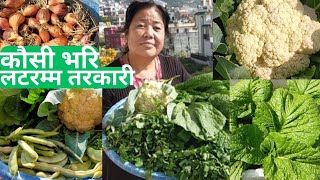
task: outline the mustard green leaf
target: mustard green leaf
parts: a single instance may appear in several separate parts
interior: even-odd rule
[[[231,157],[232,157],[236,160],[242,161],[250,164],[261,165],[265,156],[266,156],[260,149],[260,144],[263,142],[264,138],[264,133],[260,130],[258,126],[254,125],[244,125],[234,131],[230,139],[230,149]]]
[[[274,91],[273,95],[270,100],[269,104],[275,113],[275,119],[265,121],[278,121],[280,128],[275,128],[279,133],[300,141],[308,145],[313,145],[319,137],[320,133],[320,113],[316,101],[309,95],[290,94],[287,89],[279,88]]]
[[[275,180],[276,179],[316,179],[320,177],[320,151],[313,148],[301,142],[302,141],[292,139],[285,135],[282,135],[278,133],[271,133],[266,137],[265,141],[273,142],[274,147],[270,147],[270,143],[266,143],[268,147],[264,149],[272,148],[275,153],[270,153],[264,160],[263,165],[264,173],[267,179]],[[266,146],[263,142],[261,146]]]

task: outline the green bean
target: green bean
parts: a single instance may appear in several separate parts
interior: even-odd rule
[[[38,158],[38,154],[34,151],[32,147],[31,148],[29,144],[22,140],[18,140],[18,143],[21,147],[23,149],[33,158],[37,160]]]
[[[67,157],[67,154],[63,153],[65,152],[59,151],[57,154],[51,157],[41,156],[39,156],[38,161],[49,163],[56,163],[63,160],[63,159]]]
[[[11,134],[5,138],[8,139],[6,140],[11,139],[15,138],[18,134],[23,128],[21,127],[17,128],[15,131],[11,132]]]
[[[63,160],[56,163],[53,164],[56,165],[63,167],[67,164],[68,160],[68,157],[64,158]]]
[[[36,175],[36,172],[34,170],[27,168],[18,168],[18,170],[23,172],[27,174],[34,175]]]
[[[87,150],[87,154],[92,161],[96,163],[101,162],[102,162],[102,150],[96,150],[91,147],[88,147]]]
[[[58,141],[53,140],[49,140],[52,142],[63,151],[69,156],[77,160],[82,163],[83,163],[82,159],[69,148],[62,143]]]
[[[60,174],[60,172],[56,172],[51,175],[48,174],[43,172],[38,172],[37,171],[36,176],[45,178],[52,179],[57,178]]]
[[[41,171],[56,172],[60,171],[61,174],[67,177],[73,177],[82,178],[91,177],[93,176],[95,172],[103,170],[102,169],[102,163],[97,163],[95,167],[92,169],[85,171],[75,171],[68,169],[63,168],[60,166],[50,164],[42,162],[35,162],[35,167],[33,168]]]
[[[1,147],[0,145],[0,152],[2,153],[9,154],[11,152],[13,152],[11,151],[15,148],[14,147],[8,146]]]
[[[83,163],[84,162],[90,160],[90,158],[86,155],[85,154],[82,158]]]
[[[101,178],[102,176],[102,171],[98,171],[94,173],[92,177],[93,178]]]
[[[88,170],[90,167],[92,161],[90,160],[88,161],[87,161],[83,163],[77,162],[79,163],[72,163],[70,167],[71,170],[77,171],[82,170],[82,171],[84,170]]]
[[[33,163],[36,161],[30,157],[30,156],[24,149],[21,153],[21,163],[23,167],[32,168],[36,165]]]
[[[52,132],[46,132],[45,134],[41,134],[37,136],[43,138],[48,137],[55,136],[59,134],[59,132],[58,132],[50,131]]]
[[[14,177],[18,171],[18,160],[17,153],[19,146],[17,146],[19,145],[15,146],[13,150],[10,154],[8,164],[9,170],[11,174],[13,174]]]
[[[55,150],[43,151],[45,150],[40,150],[35,148],[34,150],[40,155],[44,156],[51,157],[55,155],[57,154],[53,151]]]
[[[3,153],[0,153],[0,160],[5,163],[8,164],[9,158],[9,154],[8,156]]]
[[[22,136],[22,139],[30,142],[39,144],[44,145],[51,147],[56,147],[56,145],[52,142],[45,139],[40,138],[31,136]]]
[[[34,144],[34,146],[35,148],[40,150],[47,151],[54,150],[54,149],[47,146],[45,146],[38,144]]]
[[[7,139],[4,137],[0,137],[0,146],[5,146],[10,145],[11,141],[12,140]]]
[[[41,134],[45,134],[46,132],[40,129],[22,129],[22,130],[18,132],[18,134],[23,135],[28,134],[32,134],[36,135]]]

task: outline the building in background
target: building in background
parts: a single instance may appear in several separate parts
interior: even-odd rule
[[[175,23],[170,23],[169,26],[169,33],[170,31],[169,39],[170,39],[168,43],[170,43],[166,46],[171,48],[168,51],[170,55],[178,55],[178,54],[182,55],[182,54],[188,57],[189,57],[191,53],[198,53],[198,31],[196,27],[194,22],[185,23],[181,23],[177,22]]]
[[[109,26],[104,28],[104,33],[106,45],[111,48],[113,48],[119,50],[123,48],[126,45],[125,38],[124,34],[120,32],[121,28],[120,30],[121,27],[117,26]]]

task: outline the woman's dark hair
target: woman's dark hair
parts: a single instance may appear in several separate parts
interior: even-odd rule
[[[128,31],[132,21],[134,17],[139,11],[147,8],[156,7],[159,11],[164,24],[165,30],[165,34],[167,35],[169,34],[169,30],[168,25],[169,25],[170,17],[168,13],[163,6],[160,5],[155,2],[156,1],[150,0],[136,0],[132,2],[127,9],[126,13],[126,17],[125,24],[122,30],[120,30],[124,33],[126,33]],[[124,54],[126,54],[129,50],[127,46],[126,46],[123,51]]]

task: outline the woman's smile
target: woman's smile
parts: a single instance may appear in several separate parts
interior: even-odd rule
[[[141,45],[147,48],[154,48],[155,46],[155,44],[150,42],[143,42],[139,45]]]

